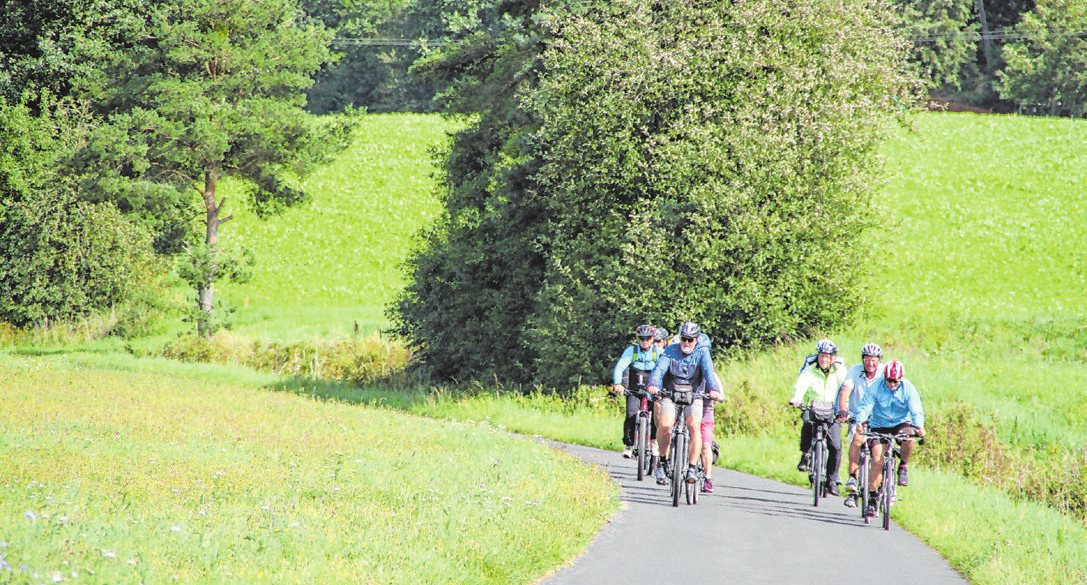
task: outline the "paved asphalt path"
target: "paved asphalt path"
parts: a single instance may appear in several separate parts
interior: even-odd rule
[[[539,582],[543,585],[628,585],[634,583],[712,585],[724,583],[749,584],[826,584],[848,581],[896,583],[902,582],[920,585],[967,584],[939,555],[894,523],[886,532],[878,519],[866,526],[857,508],[844,508],[841,497],[822,500],[817,508],[812,505],[811,490],[720,468],[713,469],[714,494],[701,494],[697,504],[689,507],[683,499],[678,508],[672,508],[668,486],[658,486],[651,477],[637,482],[634,461],[623,459],[619,453],[565,444],[552,444],[605,469],[621,487],[622,508],[593,540],[584,556]],[[896,567],[888,576],[888,567]]]

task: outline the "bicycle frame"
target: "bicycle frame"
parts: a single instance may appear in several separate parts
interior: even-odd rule
[[[649,404],[649,394],[642,389],[632,390],[628,389],[624,391],[624,395],[629,396],[633,395],[640,398],[640,403],[635,430],[635,448],[637,452],[636,462],[637,468],[637,480],[641,482],[649,470],[650,460],[651,442],[657,439],[649,435],[652,427],[652,414]]]
[[[697,504],[698,495],[701,490],[704,479],[704,472],[700,456],[696,464],[697,480],[693,482],[686,482],[684,477],[689,459],[689,449],[690,435],[683,412],[689,406],[673,403],[675,413],[669,450],[670,482],[672,502],[673,507],[678,507],[681,493],[685,492],[688,505]],[[702,394],[692,394],[692,403],[699,399],[706,399]],[[672,392],[661,390],[661,397],[671,396]]]
[[[882,476],[881,486],[878,494],[879,512],[882,517],[882,523],[884,530],[890,530],[891,508],[896,499],[897,481],[895,472],[901,459],[900,445],[902,441],[915,440],[919,437],[911,435],[896,435],[880,433],[866,433],[865,446],[870,446],[877,441],[884,445]],[[865,520],[867,524],[871,520],[866,517]]]
[[[810,445],[807,451],[809,464],[809,479],[812,483],[813,499],[813,506],[818,507],[820,498],[824,498],[828,495],[826,489],[826,467],[829,450],[827,439],[830,427],[834,424],[834,420],[824,420],[825,410],[821,411],[814,409],[812,405],[802,405],[798,406],[802,411],[810,413],[811,422],[813,431]]]

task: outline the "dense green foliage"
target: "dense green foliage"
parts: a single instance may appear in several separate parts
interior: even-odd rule
[[[413,259],[414,281],[393,313],[399,333],[420,350],[424,369],[438,379],[491,377],[567,388],[583,377],[600,378],[611,354],[637,324],[647,320],[671,327],[683,320],[698,321],[722,347],[755,346],[843,323],[860,299],[852,278],[863,255],[854,244],[867,221],[873,151],[894,114],[909,106],[914,85],[903,71],[903,46],[880,25],[889,15],[852,2],[829,7],[819,2],[782,5],[772,1],[740,6],[678,2],[651,6],[617,3],[576,14],[549,13],[543,30],[554,36],[538,61],[525,56],[532,48],[503,36],[494,62],[507,66],[467,72],[480,82],[460,99],[472,99],[481,88],[521,83],[521,91],[491,99],[480,122],[457,136],[447,162],[447,220],[428,236],[429,248]]]
[[[1048,115],[1065,114],[1081,117],[1087,109],[1087,32],[1083,28],[1087,18],[1087,4],[1074,0],[1037,0],[1036,11],[1026,14],[1015,30],[1024,38],[1004,47],[1004,55],[1007,65],[1001,73],[1003,94],[1022,103],[1042,104]]]
[[[495,26],[496,8],[500,3],[495,0],[401,0],[377,3],[364,3],[310,0],[304,3],[308,13],[319,18],[337,33],[331,44],[340,54],[339,59],[323,68],[317,76],[315,85],[308,93],[310,110],[317,113],[339,111],[352,106],[371,112],[434,112],[439,107],[434,98],[449,84],[434,78],[423,78],[412,73],[411,68],[418,61],[440,51],[445,46]]]
[[[83,130],[65,107],[46,97],[38,102],[39,114],[35,116],[25,102],[10,105],[0,98],[0,320],[21,327],[34,324],[46,327],[59,321],[84,317],[95,311],[113,307],[121,301],[138,297],[152,285],[163,269],[154,257],[149,230],[125,218],[114,207],[79,200],[74,180],[59,173],[59,167],[83,135]]]

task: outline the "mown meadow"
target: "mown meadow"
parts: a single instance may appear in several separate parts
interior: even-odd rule
[[[374,416],[397,421],[383,430],[408,444],[430,427],[493,436],[496,428],[612,449],[619,449],[619,404],[606,396],[602,379],[563,399],[544,393],[502,392],[482,381],[455,388],[426,388],[397,373],[409,353],[379,334],[383,308],[404,280],[397,266],[416,242],[415,234],[440,212],[428,155],[457,124],[434,116],[367,115],[356,146],[314,180],[313,205],[261,223],[238,208],[223,234],[256,249],[261,262],[251,284],[221,286],[220,297],[237,307],[235,328],[209,343],[170,335],[140,344],[133,358],[108,341],[60,348],[42,343],[15,346],[0,369],[7,384],[25,371],[46,371],[37,391],[22,390],[22,415],[4,416],[0,464],[10,469],[40,469],[30,463],[51,445],[77,459],[84,436],[124,437],[129,429],[145,434],[118,443],[104,459],[150,460],[148,474],[162,473],[164,460],[183,459],[190,480],[212,481],[217,446],[256,478],[229,492],[241,500],[222,540],[235,547],[214,559],[245,558],[244,566],[211,565],[201,544],[180,555],[193,574],[238,582],[286,556],[245,539],[256,528],[260,542],[273,542],[279,524],[260,525],[260,502],[289,502],[310,485],[268,474],[293,460],[315,478],[353,467],[334,468],[327,443],[299,456],[290,437],[319,431],[318,417],[339,421],[344,462],[367,461],[356,444],[374,440],[357,422]],[[867,239],[875,252],[865,291],[865,311],[852,326],[830,332],[852,364],[866,341],[881,343],[888,358],[901,359],[925,400],[930,437],[912,471],[895,519],[932,546],[974,584],[1087,583],[1087,383],[1087,325],[1084,308],[1087,124],[1064,119],[924,113],[885,147],[886,179]],[[723,465],[797,484],[795,414],[785,407],[797,365],[812,343],[777,346],[719,366],[730,395],[718,414]],[[0,498],[4,526],[18,526],[0,555],[14,565],[13,542],[33,542],[69,528],[46,521],[31,503],[59,501],[75,481],[51,475],[26,476]],[[452,444],[426,439],[415,452],[431,464],[410,471],[470,491],[474,477],[494,467],[486,453],[504,452],[508,446]],[[123,491],[102,473],[102,491],[90,493],[95,482],[82,481],[76,507],[118,535],[143,522],[138,515],[123,528],[109,524],[119,496],[130,507],[157,500],[180,483]],[[345,550],[372,562],[358,582],[393,582],[393,566],[433,554],[428,548],[398,554],[311,543],[339,572]],[[124,389],[143,388],[141,396],[197,394],[208,409],[178,416],[192,427],[181,432],[168,416],[144,412],[126,420],[120,412],[139,402]],[[586,521],[558,556],[537,559],[535,567],[558,564],[584,545],[614,499],[586,505]],[[371,507],[364,515],[392,514],[405,503],[361,479],[349,487]],[[291,503],[294,521],[315,523],[323,533],[338,534],[323,517],[336,514],[342,499],[331,498],[328,507]],[[103,567],[138,559],[161,534],[138,534],[147,549],[98,546],[117,558],[86,553]],[[183,500],[158,521],[175,538],[200,501]],[[25,547],[35,570],[49,570],[62,560],[51,546]],[[497,571],[488,578],[462,573],[455,582],[531,582],[530,575]],[[261,437],[256,446],[224,431],[222,416]],[[574,492],[601,480],[588,471],[564,486]],[[62,388],[84,397],[65,402],[40,387]],[[41,469],[58,475],[69,460],[60,454]],[[444,449],[463,459],[460,465],[438,465]],[[54,413],[49,424],[32,422],[35,409]],[[527,446],[526,462],[549,457]],[[411,485],[411,492],[435,488],[425,480]]]

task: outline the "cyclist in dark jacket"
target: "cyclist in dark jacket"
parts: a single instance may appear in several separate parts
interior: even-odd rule
[[[703,405],[701,396],[695,391],[706,382],[711,391],[721,392],[720,382],[714,374],[714,364],[707,345],[698,348],[699,339],[703,337],[699,325],[688,321],[679,328],[680,342],[668,346],[657,361],[650,377],[648,391],[655,396],[663,388],[671,394],[677,391],[689,390],[695,394],[691,404],[685,407],[682,414],[690,436],[686,480],[690,482],[698,481],[695,466],[702,451],[701,424]],[[666,483],[663,470],[666,466],[671,440],[670,433],[675,422],[675,408],[672,395],[661,398],[660,416],[657,435],[661,457],[656,476],[658,483]],[[685,454],[675,454],[680,458]]]

